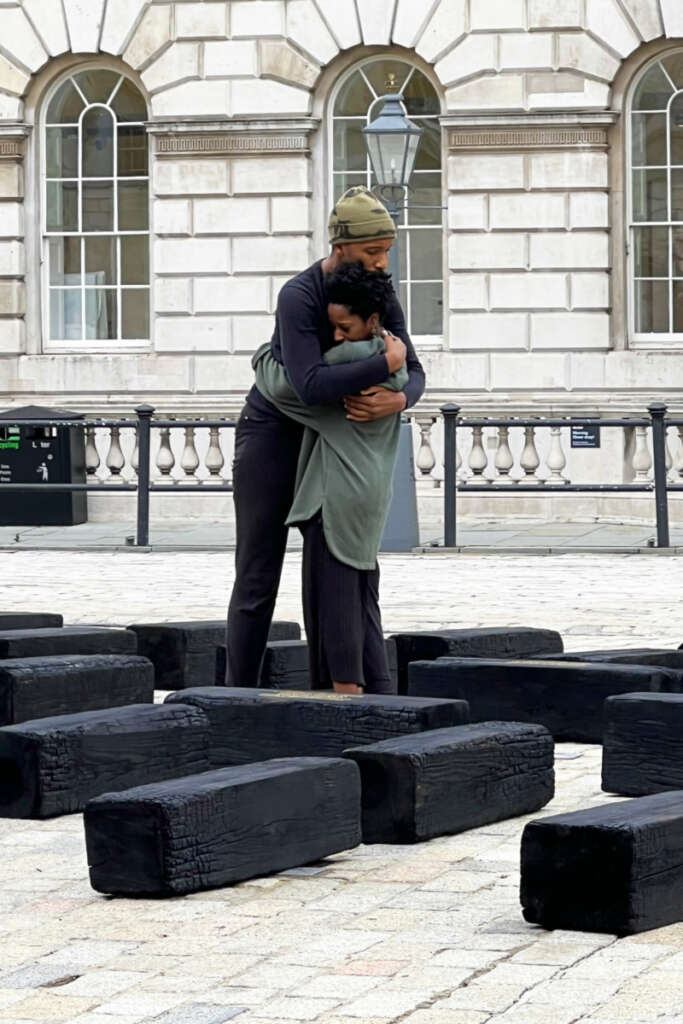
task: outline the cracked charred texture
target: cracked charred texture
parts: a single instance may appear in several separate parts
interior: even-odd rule
[[[204,710],[211,724],[211,758],[214,766],[233,765],[281,757],[340,757],[346,748],[431,729],[459,725],[469,720],[467,703],[460,701],[371,695],[355,697],[323,692],[305,694],[298,692],[219,687],[208,687],[180,691],[167,697],[167,703],[188,702]]]
[[[138,652],[151,660],[155,666],[156,688],[166,690],[190,687],[213,685],[216,677],[217,661],[217,652],[220,646],[225,645],[226,633],[226,620],[150,623],[132,624],[128,628],[137,634],[138,640]],[[293,622],[272,622],[270,638],[274,640],[300,639],[300,626]]]
[[[345,755],[355,760],[361,770],[363,839],[367,843],[411,843],[458,832],[539,810],[554,796],[553,739],[542,726],[487,722],[407,736],[345,751]]]
[[[118,894],[182,894],[220,886],[311,862],[358,845],[360,841],[360,781],[357,767],[349,760],[307,758],[277,760],[214,771],[166,783],[139,787],[120,794],[107,794],[89,803],[84,816],[91,883],[99,892]]]
[[[525,919],[546,928],[599,932],[621,935],[633,934],[671,924],[683,918],[683,792],[679,790],[551,817],[529,823],[523,832],[521,856],[521,902]]]
[[[631,693],[620,697],[609,698],[605,704],[605,729],[602,766],[602,787],[605,791],[630,796],[642,796],[669,790],[683,789],[683,696],[676,694]]]
[[[14,612],[0,612],[0,631],[17,630],[24,630],[40,628],[59,628],[63,626],[63,618],[62,614],[44,613]]]
[[[137,654],[137,639],[134,633],[124,629],[97,627],[64,627],[60,628],[19,629],[0,631],[0,659],[15,658],[27,658],[71,654]]]
[[[0,817],[43,818],[81,811],[89,799],[105,792],[122,790],[142,783],[168,779],[209,769],[209,724],[200,709],[182,705],[133,705],[127,707],[40,719],[0,730]]]
[[[154,673],[152,664],[146,659],[133,655],[62,655],[44,658],[8,659],[0,662],[0,725],[9,725],[34,719],[141,703],[152,703],[154,698]]]
[[[533,657],[545,652],[563,652],[563,642],[559,633],[553,630],[528,628],[488,627],[490,628],[461,629],[395,634],[392,638],[397,645],[398,685],[400,694],[408,692],[408,664],[413,661],[433,660],[444,656],[490,658]]]
[[[458,658],[444,658],[436,661],[411,663],[409,671],[409,693],[421,696],[446,697],[469,701],[472,721],[502,720],[537,723],[545,726],[557,740],[591,743],[602,743],[603,705],[607,697],[635,691],[680,692],[683,682],[683,673],[674,670],[645,666],[576,662]]]

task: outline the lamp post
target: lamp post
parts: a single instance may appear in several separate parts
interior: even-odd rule
[[[388,94],[379,98],[384,102],[378,116],[362,130],[377,185],[377,189],[396,226],[396,241],[391,250],[389,267],[395,290],[398,296],[400,283],[400,264],[398,227],[399,215],[404,207],[402,201],[413,171],[420,141],[423,131],[405,116],[403,108],[403,98],[401,94]]]

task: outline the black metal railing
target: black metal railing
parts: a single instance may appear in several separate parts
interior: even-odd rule
[[[203,488],[197,486],[197,478],[191,484],[180,481],[161,483],[151,480],[151,429],[220,428],[234,428],[237,424],[234,420],[220,419],[153,419],[154,407],[144,404],[135,408],[136,419],[25,419],[20,417],[4,421],[14,427],[48,427],[88,429],[130,429],[136,432],[138,455],[137,478],[135,482],[117,478],[115,482],[42,482],[36,483],[0,481],[0,495],[4,492],[86,492],[137,493],[137,503],[136,546],[145,547],[149,546],[149,529],[150,495],[162,493],[218,493],[233,492],[232,482],[224,481]]]
[[[466,418],[460,416],[461,408],[454,403],[441,406],[444,422],[444,547],[450,548],[456,547],[457,533],[457,496],[459,492],[474,493],[479,492],[522,493],[551,496],[561,493],[638,493],[653,494],[658,548],[668,548],[670,543],[668,497],[670,492],[683,492],[683,484],[672,484],[667,481],[666,452],[666,428],[683,426],[683,419],[667,418],[667,406],[656,401],[648,406],[648,418],[591,418],[585,421],[600,427],[634,428],[641,427],[650,428],[652,435],[653,467],[653,480],[620,484],[572,483],[565,480],[561,487],[544,486],[544,481],[537,478],[532,485],[515,481],[513,486],[489,480],[481,483],[461,482],[457,481],[457,430],[464,428],[561,427],[572,428],[582,421],[575,418]]]

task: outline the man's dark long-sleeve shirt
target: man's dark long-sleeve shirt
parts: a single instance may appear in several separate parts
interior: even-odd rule
[[[329,365],[322,361],[322,355],[334,345],[334,330],[328,317],[321,260],[283,285],[278,300],[275,329],[271,341],[272,355],[285,366],[291,385],[306,405],[328,404],[384,382],[389,374],[386,358],[382,354],[354,363]],[[394,297],[383,319],[384,327],[405,342],[407,349],[406,367],[410,378],[404,390],[408,407],[413,406],[424,393],[425,375],[406,330],[405,320],[398,300]],[[279,419],[283,415],[253,387],[248,397],[249,404]]]

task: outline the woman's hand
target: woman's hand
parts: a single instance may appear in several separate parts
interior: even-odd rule
[[[405,363],[407,356],[407,348],[404,342],[399,338],[389,332],[385,331],[382,336],[385,344],[386,354],[386,358],[390,373],[398,371]]]
[[[357,422],[370,422],[394,414],[403,412],[406,406],[406,397],[404,393],[389,390],[382,387],[374,387],[362,391],[360,396],[349,396],[343,400],[347,414],[347,419]]]

